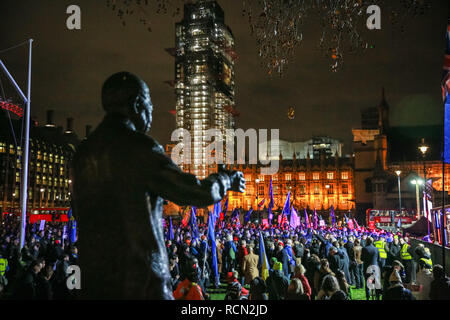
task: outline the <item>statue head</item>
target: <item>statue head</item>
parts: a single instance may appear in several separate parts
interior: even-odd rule
[[[102,101],[103,107],[107,114],[115,114],[123,116],[128,119],[137,131],[145,133],[151,128],[153,106],[151,101],[149,88],[145,82],[137,76],[127,72],[121,72],[113,75],[106,80],[102,89]]]

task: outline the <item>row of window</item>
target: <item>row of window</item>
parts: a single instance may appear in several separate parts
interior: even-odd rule
[[[295,179],[295,173],[285,173],[284,176],[284,180],[287,181],[291,181]],[[326,175],[326,179],[330,180],[334,180],[336,175],[335,176],[335,172],[327,172]],[[298,180],[305,181],[306,179],[306,173],[304,172],[299,172],[297,178],[298,176]],[[341,180],[348,180],[349,178],[349,172],[345,171],[341,173]],[[313,180],[320,180],[320,172],[313,172],[312,177]],[[272,178],[272,181],[278,181],[278,175],[274,175],[270,176],[267,176],[267,180],[268,179]],[[250,174],[245,174],[244,178],[245,176],[246,181],[252,181],[252,175]],[[258,176],[259,182],[261,182],[265,181],[265,177],[264,175],[260,175]]]
[[[304,184],[299,184],[297,190],[297,194],[304,195],[308,194],[307,190],[307,186]],[[335,189],[333,184],[327,184],[325,187],[326,190],[325,193],[330,195],[335,194]],[[317,183],[313,185],[313,194],[320,194],[321,189],[321,185]],[[266,190],[264,185],[258,185],[258,195],[260,195],[264,196]],[[347,184],[342,184],[341,189],[342,187],[342,194],[348,194],[349,192],[349,185]],[[273,192],[274,196],[279,194],[279,189],[280,189],[278,185],[274,185],[273,188]],[[253,194],[254,192],[253,186],[247,186],[246,189],[246,193],[249,194]],[[288,187],[287,188],[286,193],[289,191],[293,191]]]
[[[65,159],[64,156],[54,155],[51,153],[37,151],[37,159],[40,160],[63,164],[65,163]],[[0,142],[0,153],[6,153],[6,144]],[[11,154],[15,154],[16,152],[14,145],[9,145],[9,153]],[[21,147],[19,145],[17,148],[17,153],[19,156],[22,155]],[[32,150],[32,154],[34,153]]]

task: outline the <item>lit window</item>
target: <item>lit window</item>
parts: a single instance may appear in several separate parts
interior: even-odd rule
[[[348,178],[348,172],[342,172],[341,175],[341,179],[343,180],[347,180]]]
[[[264,181],[264,175],[259,175],[259,179],[261,183],[262,182]]]
[[[317,183],[315,184],[314,185],[314,194],[319,194],[320,192],[320,187],[318,183]]]
[[[313,180],[319,180],[319,176],[320,177],[318,172],[314,172],[313,175]]]
[[[327,172],[327,179],[331,180],[334,179],[334,173],[332,172]]]
[[[343,184],[342,187],[342,194],[348,194],[348,184]]]
[[[334,189],[332,184],[327,186],[329,187],[327,188],[328,192],[327,192],[329,195],[334,194]]]
[[[288,173],[286,174],[285,175],[285,180],[287,181],[291,181],[292,179],[292,174]]]
[[[0,143],[0,153],[5,153],[6,151],[6,147],[5,143]]]
[[[273,181],[277,181],[278,179],[278,175],[274,174],[276,175],[272,175],[272,179]]]
[[[306,194],[306,185],[304,184],[300,184],[299,188],[299,192],[301,196],[302,195]]]
[[[306,174],[304,172],[300,172],[302,173],[299,173],[299,180],[304,181],[306,180]]]
[[[251,181],[252,180],[251,177],[252,177],[251,174],[245,174],[244,177],[246,181]]]

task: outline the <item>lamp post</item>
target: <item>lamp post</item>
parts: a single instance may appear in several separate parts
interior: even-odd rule
[[[423,185],[423,180],[419,179],[415,179],[410,182],[416,186],[416,193],[417,211],[417,220],[419,220],[420,216],[420,209],[419,192],[419,185]]]
[[[401,199],[401,184],[400,180],[401,170],[396,170],[395,172],[398,178],[398,189],[399,207],[399,215],[400,213],[399,219],[401,219],[402,208]],[[393,226],[394,228],[395,226],[395,216],[392,222]]]
[[[421,146],[420,144],[419,149],[422,154],[423,163],[424,179],[424,191],[423,189],[425,202],[424,203],[424,215],[426,215],[427,219],[428,236],[430,234],[430,230],[428,212],[428,203],[427,190],[426,185],[427,187],[426,178],[426,164],[425,159],[426,153],[429,148],[425,143],[425,141],[422,137]]]
[[[43,194],[45,190],[46,189],[41,188],[40,191],[40,206],[39,204],[40,208],[42,208]]]
[[[258,203],[259,199],[259,195],[258,186],[260,181],[257,177],[257,179],[255,179],[256,187],[256,196],[257,208],[256,208],[258,212],[258,215],[259,223],[261,223],[261,216],[259,208],[259,201]]]

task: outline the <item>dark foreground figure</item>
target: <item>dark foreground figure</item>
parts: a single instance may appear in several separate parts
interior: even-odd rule
[[[221,200],[228,190],[242,192],[245,188],[245,181],[241,172],[222,171],[201,181],[194,176],[183,172],[166,156],[162,147],[153,139],[145,134],[150,128],[153,108],[148,87],[142,80],[132,74],[123,72],[113,75],[105,82],[102,92],[102,103],[107,115],[99,126],[79,148],[73,162],[74,188],[74,212],[79,218],[79,238],[81,281],[81,289],[80,294],[83,299],[173,299],[171,281],[161,222],[164,198],[179,205],[190,205],[205,207]]]

